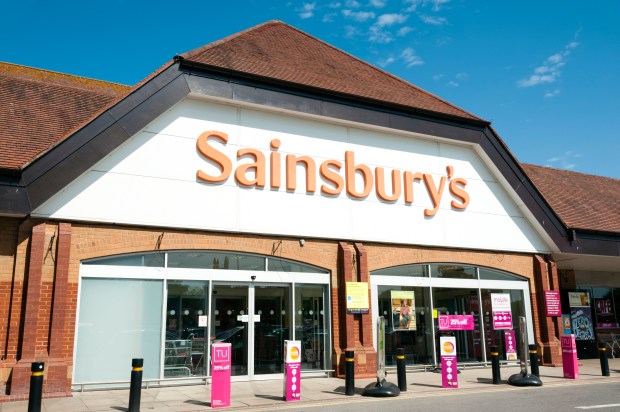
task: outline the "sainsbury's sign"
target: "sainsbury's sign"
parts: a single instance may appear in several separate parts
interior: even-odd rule
[[[424,216],[434,216],[437,212],[446,191],[452,196],[451,207],[458,210],[464,210],[470,203],[469,194],[466,190],[467,180],[463,178],[454,176],[454,166],[446,166],[446,174],[441,176],[438,181],[429,173],[392,169],[391,174],[391,188],[386,188],[385,168],[379,167],[372,168],[362,163],[356,163],[354,151],[344,151],[344,162],[334,159],[324,160],[319,164],[310,156],[287,154],[284,159],[278,151],[282,144],[279,139],[271,139],[268,155],[258,148],[243,148],[238,150],[234,164],[232,159],[212,145],[211,140],[227,144],[229,135],[220,131],[206,131],[199,136],[196,145],[198,152],[218,168],[218,174],[210,174],[202,170],[197,171],[196,176],[198,180],[209,183],[223,183],[232,175],[239,186],[262,188],[268,185],[270,189],[278,189],[284,185],[287,191],[297,191],[297,165],[305,167],[305,193],[315,193],[317,189],[317,175],[321,182],[319,190],[323,195],[338,196],[344,191],[353,199],[363,200],[374,192],[378,198],[386,202],[393,203],[403,199],[406,204],[413,204],[415,196],[421,195],[413,189],[423,185],[433,207],[424,209]],[[361,184],[356,181],[357,176],[361,177]],[[283,184],[282,177],[283,168],[285,175]]]

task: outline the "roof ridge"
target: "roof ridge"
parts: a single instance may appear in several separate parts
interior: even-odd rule
[[[620,178],[616,178],[608,176],[599,175],[595,174],[569,170],[565,169],[562,169],[555,167],[539,165],[528,163],[522,163],[522,165],[527,166],[531,166],[541,168],[549,169],[560,172],[567,173],[577,174],[585,176],[590,176],[598,178],[608,179],[620,182]]]
[[[3,75],[39,83],[51,82],[60,86],[89,91],[110,95],[118,95],[127,92],[132,86],[124,85],[119,83],[96,79],[29,66],[0,61],[0,76],[4,76]]]

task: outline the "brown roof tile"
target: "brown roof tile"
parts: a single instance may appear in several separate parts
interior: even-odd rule
[[[95,113],[130,90],[128,86],[0,62],[0,148],[0,169],[18,169],[62,139],[64,135],[91,117]]]
[[[620,233],[620,179],[616,179],[527,164],[522,164],[523,168],[551,207],[570,229],[576,229],[616,233]]]
[[[226,70],[329,91],[386,103],[401,105],[420,110],[479,121],[483,120],[407,82],[350,55],[299,30],[280,21],[271,21],[178,56],[178,58],[191,62]]]

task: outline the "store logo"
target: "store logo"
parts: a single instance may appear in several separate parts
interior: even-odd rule
[[[464,178],[454,177],[454,166],[446,166],[446,175],[442,176],[437,183],[431,174],[393,169],[391,173],[391,190],[385,188],[385,168],[375,166],[374,171],[367,165],[355,162],[355,152],[345,150],[344,163],[335,159],[325,160],[318,166],[312,157],[289,154],[283,159],[278,150],[282,144],[279,139],[273,139],[270,143],[269,161],[263,151],[253,148],[244,148],[237,151],[237,161],[248,159],[250,162],[238,163],[234,169],[234,179],[240,186],[262,188],[267,185],[267,167],[269,171],[269,188],[278,190],[282,185],[282,170],[284,166],[286,190],[294,192],[297,188],[297,166],[301,165],[306,169],[305,187],[306,193],[314,193],[317,189],[317,173],[323,183],[320,187],[321,194],[335,196],[345,191],[350,197],[361,200],[366,198],[374,191],[381,200],[392,203],[404,198],[405,204],[412,204],[414,200],[414,186],[424,186],[433,206],[424,210],[424,216],[434,216],[439,209],[442,197],[447,189],[452,197],[451,206],[459,211],[469,206],[470,198],[465,189],[467,182]],[[196,146],[199,153],[219,168],[219,174],[213,175],[198,169],[196,176],[198,180],[210,183],[223,183],[233,174],[233,160],[210,144],[210,140],[218,141],[224,144],[228,143],[228,134],[218,131],[206,131],[198,137]],[[362,183],[360,187],[356,184],[356,176],[362,177]]]
[[[297,360],[299,357],[299,348],[295,347],[292,347],[290,351],[290,358],[293,360]]]
[[[453,343],[451,342],[444,342],[443,347],[443,352],[446,354],[450,354],[454,352],[455,347]]]

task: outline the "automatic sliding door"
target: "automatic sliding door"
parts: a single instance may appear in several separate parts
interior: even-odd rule
[[[283,342],[290,339],[290,286],[269,286],[255,285],[254,290],[254,355],[254,375],[283,373]]]

